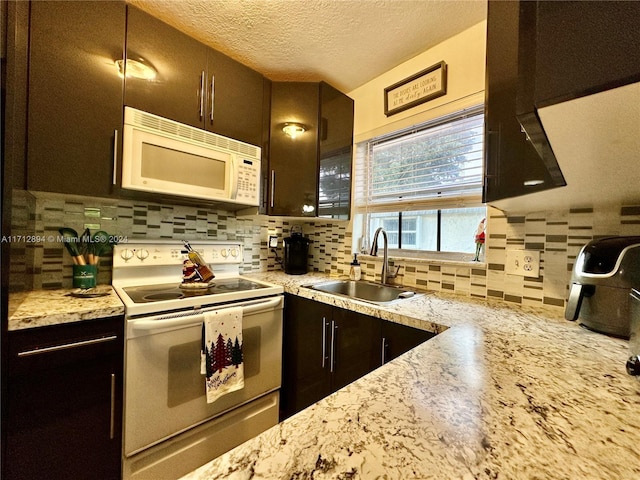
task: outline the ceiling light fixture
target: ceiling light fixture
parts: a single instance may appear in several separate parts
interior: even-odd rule
[[[285,134],[293,139],[294,139],[299,135],[305,132],[306,130],[305,126],[299,123],[285,123],[282,129]]]
[[[157,74],[156,70],[152,67],[139,61],[128,59],[126,61],[126,76],[130,78],[137,78],[151,81],[155,79]],[[119,77],[124,77],[125,73],[125,59],[119,59],[114,62],[118,70]]]

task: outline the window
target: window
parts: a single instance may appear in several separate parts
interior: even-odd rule
[[[487,215],[481,201],[483,166],[483,110],[480,106],[360,144],[357,151],[355,199],[356,213],[362,215],[362,237],[370,241],[376,229],[380,227],[386,229],[390,249],[475,253],[475,233],[479,223]]]

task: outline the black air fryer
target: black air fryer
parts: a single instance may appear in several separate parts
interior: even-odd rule
[[[640,237],[629,237],[609,237],[593,240],[583,247],[574,265],[565,315],[566,320],[580,319],[580,323],[593,330],[611,335],[628,338],[630,331],[630,289],[640,287]]]
[[[308,267],[308,256],[310,240],[307,238],[302,236],[301,228],[297,226],[292,227],[291,236],[284,239],[284,271],[288,274],[298,275],[307,273]]]

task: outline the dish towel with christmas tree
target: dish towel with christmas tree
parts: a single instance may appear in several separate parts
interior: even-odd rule
[[[207,376],[205,380],[207,403],[212,403],[220,397],[228,393],[244,388],[244,384],[242,321],[243,311],[242,307],[231,307],[204,313],[201,358],[201,374]]]

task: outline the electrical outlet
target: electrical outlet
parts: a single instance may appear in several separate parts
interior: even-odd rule
[[[269,248],[277,248],[278,246],[278,236],[274,235],[270,235],[269,237],[268,244]]]
[[[506,258],[505,273],[515,275],[526,277],[532,277],[536,278],[539,276],[540,260],[540,251],[536,251],[515,249],[508,249],[506,252]]]

